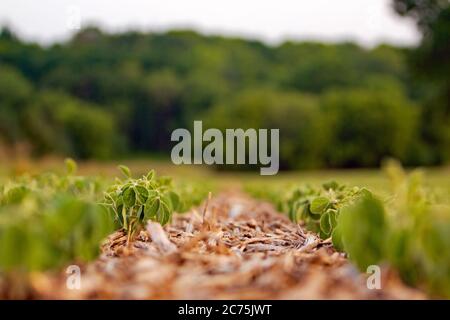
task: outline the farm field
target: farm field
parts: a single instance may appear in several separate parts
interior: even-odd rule
[[[448,204],[450,188],[448,168],[427,169],[423,178],[417,173],[407,174],[395,163],[382,170],[348,170],[282,173],[272,178],[261,177],[251,173],[220,173],[202,168],[186,168],[169,165],[161,161],[140,160],[124,161],[128,166],[119,168],[112,163],[80,162],[51,160],[37,163],[24,161],[19,165],[2,167],[0,207],[0,268],[0,294],[1,298],[100,299],[340,299],[416,299],[448,297],[449,269],[447,229],[449,225]],[[379,264],[382,287],[378,290],[370,290],[367,285],[366,267]],[[83,285],[78,291],[67,286],[67,266],[79,266]],[[389,252],[388,246],[401,251]],[[36,242],[34,237],[43,237],[42,241]]]
[[[88,285],[79,290],[67,290],[64,275],[53,277],[40,276],[36,281],[36,294],[40,297],[52,299],[95,299],[99,298],[128,299],[380,299],[423,299],[427,297],[423,292],[405,286],[393,271],[384,270],[383,276],[384,288],[378,291],[367,290],[365,278],[343,256],[334,250],[330,241],[324,240],[291,222],[268,203],[254,200],[240,193],[222,193],[212,199],[203,215],[203,207],[175,216],[172,222],[162,229],[154,225],[149,225],[146,232],[141,232],[131,247],[126,245],[126,235],[120,231],[111,235],[103,246],[101,257],[83,269],[84,278]]]
[[[140,311],[197,318],[226,315],[259,316],[329,311],[332,318],[338,308],[323,308],[284,300],[441,300],[448,305],[450,289],[450,0],[316,1],[170,1],[114,1],[105,6],[86,1],[47,1],[1,0],[0,9],[0,300],[83,300],[82,305],[93,304],[89,300],[113,300],[114,306],[100,309],[129,316],[130,307],[120,308],[116,300],[148,300]],[[82,308],[70,308],[51,301],[47,314],[62,314],[70,309],[86,314]],[[14,311],[31,310],[12,301]],[[411,304],[401,311],[416,312]],[[371,301],[364,310],[375,310]]]
[[[287,187],[298,184],[320,185],[326,181],[335,180],[345,184],[366,187],[377,193],[389,192],[389,178],[379,169],[333,169],[319,170],[283,171],[274,176],[261,176],[256,172],[222,172],[214,170],[207,166],[191,166],[175,165],[166,160],[156,159],[128,159],[130,160],[104,161],[86,161],[78,163],[78,173],[82,175],[92,175],[99,176],[105,179],[113,179],[117,174],[118,163],[122,163],[129,167],[136,175],[145,174],[149,169],[153,169],[162,175],[168,175],[182,181],[207,182],[224,189],[262,183],[276,187]],[[46,171],[64,172],[65,169],[63,159],[59,158],[50,158],[39,161],[32,161],[23,159],[12,162],[3,159],[0,169],[0,179],[4,179],[9,176],[26,173],[36,174]],[[406,171],[420,170],[425,174],[426,178],[424,182],[427,186],[444,193],[450,194],[450,167],[440,167],[411,168]]]

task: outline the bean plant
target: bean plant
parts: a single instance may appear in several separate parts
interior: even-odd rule
[[[313,188],[309,186],[296,187],[287,197],[281,192],[273,192],[261,189],[256,193],[274,202],[281,211],[286,212],[292,221],[304,224],[307,229],[317,233],[323,238],[331,237],[335,249],[346,253],[349,259],[364,273],[369,265],[388,265],[394,268],[407,284],[425,289],[431,296],[450,298],[450,207],[446,201],[439,198],[434,191],[426,188],[423,182],[423,175],[419,170],[407,175],[398,163],[390,161],[384,169],[390,180],[392,189],[389,197],[382,199],[364,188],[343,186],[335,182],[326,183],[320,188]],[[255,195],[254,186],[251,190]]]
[[[52,269],[73,261],[90,261],[98,255],[100,243],[114,228],[113,220],[105,209],[96,202],[95,197],[99,183],[94,179],[75,176],[76,166],[72,160],[67,160],[67,173],[60,175],[47,173],[33,177],[25,176],[11,180],[0,188],[0,275],[13,271],[25,272]]]
[[[366,188],[352,187],[352,188],[333,182],[324,183],[321,188],[313,188],[309,186],[298,188],[293,191],[291,197],[287,199],[286,204],[289,218],[295,222],[302,221],[309,230],[316,232],[324,239],[331,236],[336,247],[340,248],[339,238],[336,233],[337,222],[341,209],[353,201],[362,194],[371,194]]]
[[[154,170],[138,179],[132,179],[130,169],[124,166],[119,166],[120,169],[125,177],[125,180],[117,179],[115,184],[113,185],[105,192],[103,204],[107,207],[118,225],[125,230],[128,236],[128,243],[148,220],[152,220],[164,225],[169,222],[174,211],[178,211],[181,207],[180,197],[174,190],[172,180],[167,177],[163,177],[157,178]]]
[[[368,265],[386,263],[395,268],[406,283],[423,288],[433,296],[450,298],[450,208],[447,204],[437,203],[433,191],[426,188],[423,182],[423,175],[419,170],[407,175],[397,163],[391,162],[385,169],[389,175],[392,187],[392,195],[383,201],[373,196],[364,195],[343,209],[337,222],[343,249],[361,270],[365,270]]]

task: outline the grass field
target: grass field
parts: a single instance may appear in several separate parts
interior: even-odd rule
[[[303,292],[306,279],[315,285],[321,283],[315,297],[340,298],[354,292],[354,298],[370,298],[363,284],[341,273],[353,263],[361,272],[362,278],[368,265],[383,263],[398,271],[404,283],[436,297],[448,297],[447,290],[450,286],[449,226],[450,167],[420,169],[424,175],[410,174],[393,161],[385,169],[345,170],[327,170],[282,172],[275,176],[261,176],[256,172],[226,172],[199,166],[176,166],[162,160],[140,159],[102,162],[92,161],[75,163],[71,160],[49,158],[36,161],[25,159],[1,162],[0,171],[0,297],[61,298],[85,298],[95,293],[86,291],[75,297],[69,294],[57,274],[66,264],[79,261],[94,278],[104,278],[105,284],[93,285],[98,298],[111,297],[143,298],[126,294],[126,287],[140,285],[140,277],[147,277],[154,267],[130,271],[127,266],[131,258],[136,264],[158,263],[162,269],[171,271],[171,286],[164,286],[152,277],[145,286],[145,298],[193,298],[191,294],[174,295],[171,288],[190,282],[189,292],[197,292],[201,298],[223,297],[230,293],[233,298],[264,297],[276,291],[279,298],[283,298],[286,290],[292,290],[292,297],[312,298],[311,292]],[[383,293],[384,298],[402,298],[425,297],[421,292],[409,291],[401,284],[403,292],[397,296],[399,279],[394,277],[393,287],[386,282]],[[46,274],[47,280],[56,282],[44,288],[27,275],[27,271],[47,271],[57,272]],[[117,271],[119,277],[112,282],[106,278],[110,267],[105,265],[104,257],[122,264]],[[166,254],[173,253],[190,258],[187,266],[178,259],[165,259]],[[228,268],[229,263],[238,267],[217,278],[210,275]],[[280,271],[285,269],[287,259],[292,266],[285,270],[291,279],[280,279]],[[237,293],[241,277],[249,278],[246,288]],[[7,289],[20,282],[27,285],[18,292]],[[270,264],[267,276],[257,265]],[[179,270],[186,269],[186,278],[173,276]],[[229,288],[221,290],[216,281],[228,283]],[[333,285],[335,277],[346,284],[342,287]],[[139,258],[152,252],[157,255],[148,260]],[[307,271],[303,276],[303,282],[296,278],[301,270]],[[268,286],[266,291],[259,291],[260,282]],[[47,292],[55,286],[59,287],[58,292]],[[251,260],[259,261],[256,265],[244,263]],[[283,291],[275,284],[283,282]],[[124,274],[131,282],[123,283]],[[322,292],[334,292],[331,296]],[[325,266],[330,272],[323,273]],[[101,292],[106,284],[109,288]]]
[[[274,188],[288,188],[292,186],[307,184],[318,186],[327,181],[334,180],[345,185],[366,187],[376,193],[383,195],[389,193],[389,180],[386,174],[380,169],[356,169],[288,171],[282,171],[274,176],[261,176],[256,172],[228,172],[218,171],[208,166],[184,165],[176,166],[167,161],[159,159],[132,159],[128,160],[108,161],[91,161],[79,162],[79,173],[83,175],[93,175],[108,178],[113,178],[118,175],[117,164],[127,165],[137,177],[153,169],[162,175],[173,176],[176,180],[187,182],[191,181],[198,182],[206,181],[220,189],[240,188],[247,184],[266,184]],[[38,161],[22,160],[13,163],[4,162],[0,167],[0,177],[5,177],[27,173],[40,173],[44,171],[50,171],[63,172],[65,167],[62,159],[49,158]],[[448,203],[450,198],[450,166],[444,167],[420,168],[410,168],[406,171],[419,170],[424,173],[424,184],[439,194],[439,198]]]

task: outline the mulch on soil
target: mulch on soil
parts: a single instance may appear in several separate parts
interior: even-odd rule
[[[134,241],[127,246],[124,232],[113,233],[102,247],[102,254],[98,260],[82,268],[81,290],[69,290],[66,286],[66,274],[62,273],[58,276],[36,276],[33,281],[33,289],[37,298],[80,299],[370,299],[417,299],[426,298],[420,291],[404,286],[395,274],[384,268],[382,279],[382,290],[369,290],[366,285],[366,275],[359,272],[350,264],[344,254],[334,251],[330,240],[322,240],[316,235],[289,221],[287,217],[275,211],[271,205],[236,192],[220,194],[201,207],[186,213],[174,215],[172,222],[163,228],[158,224],[150,222]]]

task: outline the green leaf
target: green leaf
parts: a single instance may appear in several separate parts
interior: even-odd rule
[[[297,222],[296,220],[295,211],[298,206],[298,202],[296,201],[291,203],[290,203],[289,207],[288,216],[291,221],[295,223]]]
[[[175,192],[171,191],[169,193],[169,197],[172,203],[172,207],[174,211],[178,211],[180,208],[180,197]]]
[[[320,214],[323,213],[329,204],[329,202],[328,198],[324,197],[318,197],[314,199],[313,199],[311,203],[310,209],[312,213],[316,214]]]
[[[288,213],[290,220],[296,223],[305,217],[302,216],[306,209],[308,212],[307,205],[300,201],[295,201],[290,205],[290,209]]]
[[[72,159],[70,158],[66,158],[68,159],[65,159],[66,170],[68,175],[74,175],[77,170],[77,166],[76,162]]]
[[[308,203],[303,203],[300,207],[299,205],[300,214],[300,218],[303,220],[305,220],[310,216],[309,205]]]
[[[140,206],[137,212],[137,216],[139,221],[142,222],[144,219],[145,215],[144,210],[144,206]]]
[[[343,207],[340,211],[338,221],[338,227],[341,231],[343,244],[352,261],[362,270],[366,269],[368,265],[379,263],[383,256],[385,248],[385,239],[388,230],[385,219],[385,213],[383,203],[378,199],[372,196],[363,195],[351,204]]]
[[[162,225],[164,225],[169,221],[171,212],[169,207],[168,206],[166,202],[161,201],[161,202],[156,218],[158,222]]]
[[[313,219],[314,220],[320,220],[321,215],[320,214],[316,214],[311,211],[311,207],[310,203],[306,203],[308,204],[305,204],[305,214],[308,214],[308,217]]]
[[[323,233],[327,235],[329,235],[331,231],[330,216],[328,212],[326,212],[321,216],[320,221],[320,227]]]
[[[154,170],[150,170],[152,171],[149,171],[147,175],[146,176],[146,177],[148,181],[152,181],[155,177],[155,175],[156,175]]]
[[[333,231],[331,237],[332,235],[332,241],[334,248],[338,251],[344,251],[344,247],[343,245],[341,231],[338,225]]]
[[[162,223],[162,225],[163,225],[167,224],[170,220],[171,216],[171,213],[169,209],[167,210],[165,210],[164,215],[164,219]]]
[[[131,178],[131,173],[130,169],[127,166],[121,165],[118,166],[119,169],[125,177],[130,178]]]
[[[328,209],[326,212],[329,216],[330,223],[332,230],[337,226],[337,210],[333,209]]]
[[[173,209],[173,205],[170,197],[168,193],[166,193],[161,196],[161,202],[165,204],[172,212]]]
[[[147,201],[148,197],[148,191],[145,187],[138,185],[135,188],[136,193],[136,197],[141,204],[143,204]]]
[[[322,185],[323,188],[328,191],[328,190],[332,189],[330,190],[337,190],[339,186],[337,182],[335,181],[330,181],[328,182],[327,182],[323,184]]]
[[[134,189],[131,187],[127,187],[123,192],[123,201],[125,206],[129,208],[132,208],[136,203],[136,197]]]
[[[19,204],[25,197],[30,191],[27,187],[23,186],[18,186],[9,190],[3,200],[6,204]]]
[[[148,190],[148,199],[152,198],[159,197],[159,192],[156,190]]]
[[[145,217],[151,219],[155,217],[160,207],[160,199],[158,198],[153,198],[153,197],[148,199],[145,205],[144,211],[145,215]]]
[[[368,198],[374,197],[373,196],[372,192],[371,192],[367,189],[365,188],[361,188],[363,189],[359,189],[361,190],[359,191],[361,196]]]

